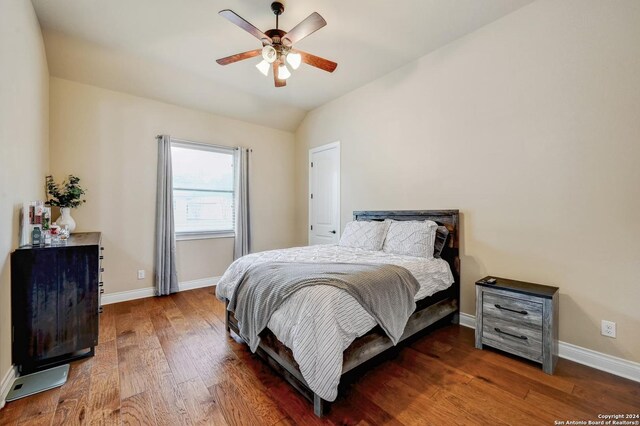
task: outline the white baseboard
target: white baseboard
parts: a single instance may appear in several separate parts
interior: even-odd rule
[[[17,372],[13,364],[9,369],[4,375],[0,384],[0,409],[4,407],[6,402],[5,400],[9,392],[14,381],[17,377]]]
[[[144,298],[151,297],[155,295],[155,288],[150,287],[139,289],[119,292],[103,294],[100,300],[101,305],[105,305],[128,301]]]
[[[194,280],[181,282],[177,285],[179,285],[179,291],[183,291],[212,286],[217,285],[217,284],[221,277],[209,277],[201,279]]]
[[[459,324],[466,327],[470,328],[475,329],[475,316],[461,312],[459,314]]]
[[[640,382],[640,363],[635,362],[574,345],[566,342],[559,342],[559,356],[563,358],[607,372],[638,382]]]
[[[143,298],[152,297],[155,295],[155,288],[151,287],[146,288],[105,294],[102,295],[101,304],[105,305],[134,300]],[[208,278],[186,281],[178,283],[179,287],[179,291],[183,291],[206,287],[212,286],[216,285],[220,278],[221,277],[208,277]]]
[[[624,359],[571,344],[563,341],[559,341],[558,355],[562,358],[619,376],[638,382],[640,382],[640,363]],[[460,325],[474,329],[476,324],[475,316],[460,312]]]

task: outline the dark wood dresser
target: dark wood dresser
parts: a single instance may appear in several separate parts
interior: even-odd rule
[[[541,363],[546,374],[553,374],[558,358],[558,303],[559,291],[558,287],[537,284],[495,277],[495,283],[488,283],[490,276],[476,282],[476,324],[475,347],[481,349],[486,345]]]
[[[12,353],[13,361],[22,375],[94,354],[94,348],[98,343],[98,331],[100,306],[102,259],[101,233],[73,233],[64,245],[40,247],[24,246],[14,251],[11,256],[12,326]]]

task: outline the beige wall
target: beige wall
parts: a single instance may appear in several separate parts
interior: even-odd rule
[[[337,140],[342,141],[342,226],[356,209],[422,209],[459,208],[462,212],[462,312],[474,314],[474,280],[490,274],[560,286],[560,337],[563,341],[640,362],[640,221],[638,215],[640,208],[640,2],[633,0],[604,1],[596,0],[540,0],[382,78],[309,113],[297,133],[297,242],[307,241],[307,149]],[[618,322],[617,340],[600,336],[600,319]]]
[[[230,146],[253,147],[252,170],[253,247],[255,251],[290,246],[294,241],[294,135],[289,133],[155,101],[56,78],[50,78],[51,171],[58,180],[70,173],[76,174],[87,189],[87,203],[72,212],[80,231],[102,230],[105,249],[105,293],[111,293],[153,286],[153,258],[157,148],[155,135],[168,134],[179,138]],[[179,281],[220,276],[232,260],[233,238],[178,242]],[[146,269],[145,280],[137,280],[137,269]]]
[[[10,292],[10,252],[18,246],[19,209],[24,201],[44,199],[44,177],[48,171],[48,72],[41,32],[31,2],[19,0],[3,0],[0,16],[0,296],[0,381],[11,366],[11,315]]]

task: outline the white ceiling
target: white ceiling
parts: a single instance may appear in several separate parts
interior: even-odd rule
[[[284,88],[274,88],[272,77],[263,77],[254,66],[260,59],[254,58],[222,67],[214,59],[260,47],[259,41],[218,15],[218,10],[230,8],[263,31],[275,27],[275,18],[270,9],[269,0],[32,0],[43,31],[50,72],[54,76],[160,100],[290,131],[295,130],[307,111],[317,107],[400,67],[533,1],[529,0],[406,0],[393,2],[380,0],[291,0],[285,3],[286,9],[280,20],[280,28],[288,30],[316,10],[329,24],[295,46],[339,63],[337,70],[332,74],[304,65],[294,72]]]

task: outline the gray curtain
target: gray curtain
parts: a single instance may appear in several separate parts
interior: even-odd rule
[[[235,228],[234,255],[234,260],[251,252],[250,210],[249,192],[250,162],[250,156],[251,150],[244,148],[236,148],[235,155]]]
[[[178,283],[176,265],[176,251],[173,204],[172,170],[171,149],[171,138],[167,135],[158,136],[157,192],[156,197],[156,236],[155,259],[155,280],[157,296],[167,295],[178,291]]]

